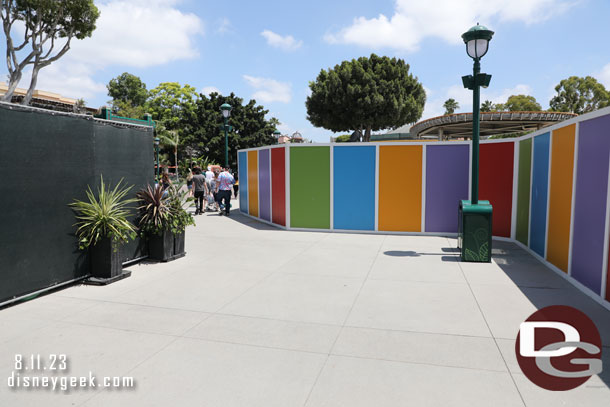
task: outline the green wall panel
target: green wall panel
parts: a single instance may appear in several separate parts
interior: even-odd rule
[[[325,146],[290,147],[290,226],[296,228],[330,229],[330,148]]]
[[[530,185],[531,175],[531,166],[532,138],[519,141],[519,166],[518,179],[517,202],[517,212],[516,239],[525,245],[528,245],[529,225],[530,197],[531,183]]]

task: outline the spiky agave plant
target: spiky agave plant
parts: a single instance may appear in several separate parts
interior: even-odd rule
[[[145,233],[154,234],[160,234],[164,230],[169,229],[171,208],[166,197],[164,197],[164,190],[160,184],[154,188],[149,185],[146,188],[139,191],[136,196],[140,204],[138,208],[140,214],[139,219],[140,230]]]
[[[132,187],[123,186],[122,178],[113,189],[104,183],[103,176],[100,176],[100,184],[96,198],[89,185],[86,192],[87,201],[76,200],[70,205],[77,214],[76,232],[79,242],[79,248],[83,250],[93,246],[104,238],[111,238],[115,251],[120,242],[126,242],[134,239],[136,235],[134,225],[126,219],[130,214],[132,207],[128,206],[137,200],[126,197]]]

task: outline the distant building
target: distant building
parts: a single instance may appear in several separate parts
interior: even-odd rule
[[[39,90],[34,90],[30,104],[30,106],[52,110],[68,112],[74,112],[77,107],[78,100],[76,99],[64,97],[56,93]],[[13,94],[11,101],[13,103],[21,103],[27,93],[27,89],[20,88],[16,88]],[[0,83],[0,97],[7,93],[8,85],[5,83]],[[86,113],[94,114],[98,109],[83,107]]]
[[[296,132],[291,135],[292,136],[284,135],[280,135],[278,138],[278,144],[295,143],[303,143],[304,141],[301,134],[297,131]]]

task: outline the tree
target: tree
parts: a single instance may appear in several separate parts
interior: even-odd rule
[[[276,140],[272,133],[280,123],[276,118],[265,119],[268,112],[263,106],[257,105],[255,100],[251,100],[245,105],[242,100],[233,93],[225,97],[214,92],[208,96],[201,93],[195,102],[194,109],[185,111],[183,117],[178,125],[180,129],[180,144],[186,149],[190,150],[194,156],[204,155],[212,161],[224,163],[224,153],[225,149],[224,132],[221,128],[224,122],[220,109],[221,104],[229,103],[232,107],[229,123],[234,129],[228,134],[229,148],[229,164],[232,168],[236,168],[237,154],[238,149],[248,148],[274,144]]]
[[[457,101],[455,99],[451,98],[444,102],[443,106],[445,110],[445,115],[449,115],[454,113],[456,109],[459,109],[459,105]]]
[[[107,86],[108,94],[112,99],[112,106],[117,109],[122,108],[134,108],[143,106],[148,98],[148,92],[146,88],[146,84],[137,76],[124,72],[124,73],[110,80]]]
[[[9,80],[8,89],[1,100],[10,102],[14,92],[21,79],[23,71],[28,65],[32,65],[32,75],[28,90],[21,104],[28,105],[32,97],[40,70],[61,58],[69,50],[72,38],[81,39],[90,37],[95,28],[95,23],[99,15],[99,11],[92,0],[0,0],[0,14],[6,39],[6,57]],[[18,45],[14,44],[12,34],[16,22],[18,27],[16,31],[23,32],[23,41]],[[53,55],[54,49],[59,51]]]
[[[541,111],[542,109],[541,105],[536,101],[535,97],[527,95],[511,95],[507,100],[507,102],[503,105],[504,109],[501,110],[514,111]]]
[[[561,81],[555,88],[557,95],[550,100],[550,107],[552,111],[568,112],[581,114],[596,110],[610,105],[610,93],[594,78],[590,76],[583,77],[572,76]]]
[[[171,148],[173,152],[174,156],[174,164],[176,167],[176,172],[177,174],[178,162],[178,149],[180,142],[179,132],[176,130],[168,130],[161,121],[156,125],[155,132],[158,138],[159,136],[161,146],[165,148]]]
[[[197,95],[195,88],[187,84],[182,87],[178,82],[166,82],[160,84],[149,92],[149,98],[146,104],[147,111],[152,114],[153,120],[159,121],[163,121],[167,129],[172,130],[177,129],[182,116],[195,107],[195,102]]]
[[[364,141],[370,141],[371,131],[397,127],[416,121],[421,117],[426,98],[424,88],[413,75],[409,74],[409,66],[401,59],[381,57],[371,53],[371,56],[345,61],[331,69],[321,71],[316,80],[310,83],[311,95],[306,99],[307,118],[315,127],[322,127],[335,132],[359,130],[364,134]]]
[[[494,111],[495,106],[492,101],[488,100],[486,100],[481,104],[480,111],[481,112],[491,112],[493,109]]]

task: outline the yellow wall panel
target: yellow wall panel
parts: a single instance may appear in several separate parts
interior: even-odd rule
[[[422,157],[423,147],[419,145],[414,146],[379,146],[379,205],[378,226],[381,231],[421,232],[422,200]]]

